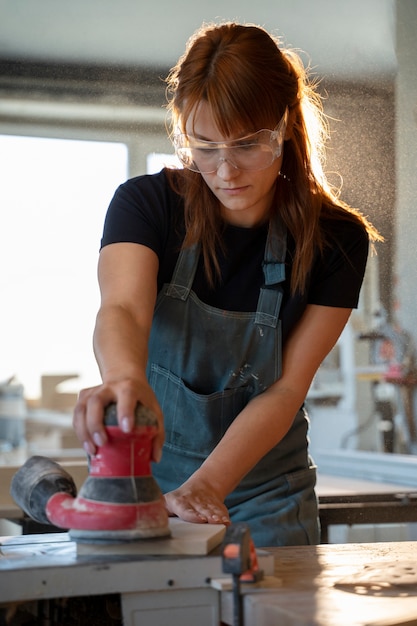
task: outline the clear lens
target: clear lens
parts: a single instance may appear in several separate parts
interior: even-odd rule
[[[274,130],[261,130],[242,138],[223,142],[214,142],[199,140],[184,134],[177,134],[174,138],[174,144],[178,158],[184,167],[199,173],[212,173],[216,171],[222,162],[226,161],[238,169],[252,171],[266,169],[281,155],[287,119],[287,111]]]

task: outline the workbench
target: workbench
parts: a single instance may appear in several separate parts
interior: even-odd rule
[[[124,626],[196,626],[218,626],[220,621],[232,625],[232,591],[213,585],[221,574],[221,558],[215,550],[204,557],[189,556],[91,555],[78,554],[74,544],[65,533],[49,535],[23,536],[0,540],[0,603],[26,600],[69,597],[120,594]],[[417,542],[399,542],[374,544],[349,544],[272,548],[266,550],[274,559],[273,575],[258,583],[245,585],[243,591],[243,626],[417,626]],[[51,626],[63,626],[50,620]]]
[[[319,473],[316,491],[319,499],[319,512],[321,528],[321,543],[329,543],[329,527],[333,525],[350,525],[367,524],[371,525],[392,524],[408,524],[417,522],[417,489],[410,486],[337,476],[332,476]]]
[[[281,586],[268,594],[247,594],[244,603],[246,626],[417,626],[417,542],[386,543],[348,544],[273,548],[269,549],[275,558],[275,576],[281,579]]]

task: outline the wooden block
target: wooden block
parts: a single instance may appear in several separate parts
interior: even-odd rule
[[[169,518],[169,524],[171,532],[171,537],[138,540],[130,542],[109,544],[87,543],[77,543],[77,554],[97,554],[118,555],[122,554],[135,555],[206,555],[219,545],[222,541],[225,533],[226,525],[198,524],[186,522],[178,518]]]

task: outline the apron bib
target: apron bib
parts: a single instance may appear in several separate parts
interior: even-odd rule
[[[161,463],[153,463],[153,473],[164,493],[179,487],[201,464],[221,439],[231,423],[251,399],[266,389],[280,377],[282,365],[281,324],[279,316],[283,293],[282,284],[285,278],[286,230],[277,219],[269,227],[263,263],[264,285],[260,290],[256,312],[238,312],[219,309],[203,303],[191,289],[200,255],[200,245],[181,251],[170,283],[165,285],[158,295],[149,343],[148,378],[163,411],[166,436]],[[309,462],[307,452],[307,434],[308,422],[304,410],[300,410],[289,433],[248,474],[225,502],[233,521],[245,521],[250,524],[251,534],[256,545],[276,545],[317,542],[317,505],[314,493],[315,473]],[[313,516],[312,530],[308,528],[308,518]],[[302,512],[304,500],[310,503]]]

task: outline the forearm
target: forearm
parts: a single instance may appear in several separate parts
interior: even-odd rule
[[[283,439],[290,428],[295,417],[304,400],[315,374],[323,359],[334,346],[348,319],[351,310],[309,305],[300,323],[287,341],[283,356],[283,376],[267,390],[253,399],[234,420],[222,439],[193,478],[211,484],[223,498],[232,491],[261,458]]]
[[[289,430],[295,416],[303,401],[303,397],[287,389],[277,389],[273,387],[253,399],[236,418],[227,431],[222,439],[197,472],[194,478],[209,483],[225,498],[240,482],[244,477],[275,445],[279,443]]]
[[[118,305],[103,306],[98,313],[93,338],[94,351],[103,382],[113,382],[124,379],[144,379],[147,360],[147,350],[148,332],[140,326],[138,322],[126,308]]]
[[[145,376],[148,353],[147,345],[155,306],[158,265],[158,259],[155,253],[147,247],[134,244],[121,243],[107,246],[100,253],[98,273],[101,296],[101,306],[97,316],[93,340],[95,356],[104,382],[112,382],[124,379],[142,380]]]

